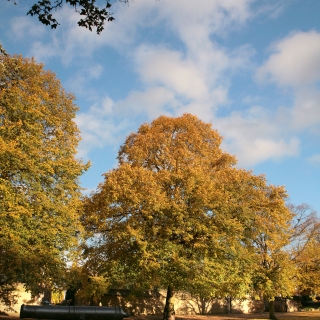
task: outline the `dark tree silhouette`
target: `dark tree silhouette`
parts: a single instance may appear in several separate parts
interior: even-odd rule
[[[59,9],[61,9],[64,5],[68,5],[74,8],[76,12],[78,12],[81,17],[78,22],[79,26],[87,28],[91,31],[95,28],[98,35],[103,31],[104,27],[106,21],[112,21],[115,19],[110,11],[111,6],[110,2],[106,0],[103,6],[100,7],[96,2],[96,0],[39,0],[37,3],[33,4],[31,8],[27,13],[27,15],[36,16],[38,17],[39,21],[45,25],[49,26],[53,29],[56,29],[59,23],[54,16],[54,12]],[[17,0],[7,0],[12,2],[17,5]],[[117,0],[124,3],[128,2],[128,0]]]

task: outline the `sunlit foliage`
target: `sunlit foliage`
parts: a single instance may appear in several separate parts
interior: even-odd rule
[[[291,213],[285,206],[285,193],[282,187],[267,186],[264,176],[255,176],[250,172],[234,167],[236,161],[234,157],[222,151],[220,147],[222,137],[209,125],[189,113],[177,118],[161,116],[150,124],[143,124],[136,133],[129,135],[119,152],[119,164],[117,168],[106,173],[104,182],[99,185],[98,190],[86,200],[83,221],[91,237],[85,252],[87,260],[86,267],[108,277],[111,284],[143,290],[148,289],[152,286],[168,287],[168,294],[165,318],[175,317],[171,299],[175,290],[185,290],[208,296],[244,296],[253,290],[252,273],[261,269],[260,248],[256,242],[259,237],[266,235],[271,250],[275,241],[281,241],[281,247],[286,241],[281,235],[285,235]],[[268,228],[273,220],[278,226],[272,225],[273,230],[268,234]]]
[[[18,282],[24,283],[27,288],[36,291],[38,287],[50,287],[65,274],[65,258],[66,250],[72,250],[72,245],[76,243],[77,232],[81,227],[78,222],[78,212],[80,197],[79,177],[88,166],[75,158],[77,145],[80,138],[78,129],[74,121],[77,108],[73,102],[74,96],[65,92],[60,83],[52,72],[44,70],[43,65],[38,64],[32,59],[26,59],[19,56],[11,56],[2,52],[0,56],[0,257],[0,273],[3,285],[9,285]]]

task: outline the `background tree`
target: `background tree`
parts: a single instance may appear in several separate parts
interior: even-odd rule
[[[50,288],[65,276],[65,268],[66,250],[72,251],[72,245],[77,243],[77,232],[82,229],[79,220],[80,188],[78,178],[88,166],[75,158],[77,145],[80,138],[78,129],[74,121],[75,113],[77,109],[73,102],[74,98],[71,94],[65,92],[60,83],[52,72],[43,70],[43,65],[38,64],[32,59],[25,59],[20,56],[11,56],[1,53],[0,58],[0,257],[1,286],[9,286],[19,282],[35,292],[41,287]]]
[[[320,248],[319,243],[320,225],[316,214],[310,207],[305,204],[298,206],[289,205],[284,207],[282,203],[279,207],[279,201],[284,201],[286,197],[284,190],[275,190],[270,190],[270,199],[273,206],[268,205],[268,210],[263,210],[258,213],[262,220],[261,227],[254,240],[254,243],[257,249],[257,253],[260,258],[258,261],[258,267],[254,274],[255,289],[262,294],[269,303],[269,315],[270,319],[276,319],[274,307],[274,301],[275,297],[289,297],[304,290],[309,294],[316,294],[319,289],[319,260]]]
[[[173,299],[175,290],[183,290],[196,292],[198,288],[204,288],[201,284],[205,282],[206,294],[218,296],[243,295],[249,292],[251,283],[249,274],[255,258],[255,248],[251,240],[253,226],[258,228],[261,218],[256,219],[256,213],[261,207],[259,200],[264,199],[266,206],[270,199],[265,178],[240,169],[234,168],[235,158],[220,150],[221,136],[209,125],[189,114],[174,118],[162,116],[151,123],[142,125],[137,132],[130,135],[120,149],[118,158],[119,167],[105,174],[105,180],[85,203],[83,223],[90,232],[91,238],[85,251],[88,269],[93,269],[101,275],[108,274],[112,285],[129,287],[142,290],[148,289],[153,286],[168,288],[164,319],[174,318],[174,310]]]
[[[274,303],[275,297],[285,297],[290,296],[295,292],[297,272],[296,267],[290,256],[290,252],[287,249],[291,239],[292,233],[291,223],[294,215],[290,209],[285,205],[286,195],[285,190],[281,187],[269,186],[266,191],[265,198],[260,200],[260,210],[256,213],[257,217],[260,221],[258,229],[254,229],[252,241],[256,249],[257,259],[257,266],[255,270],[253,279],[256,292],[267,300],[269,305],[269,319],[277,319],[275,314]]]
[[[91,272],[87,268],[83,266],[83,261],[81,261],[82,258],[79,254],[79,261],[74,260],[72,265],[68,271],[68,289],[73,299],[75,304],[92,305],[98,305],[101,301],[101,297],[110,290],[110,285],[107,277],[99,275],[95,272]]]
[[[291,239],[290,247],[291,258],[296,265],[298,270],[298,277],[300,285],[298,287],[300,293],[305,293],[311,296],[317,296],[320,292],[320,220],[316,213],[308,204],[302,204],[297,206],[291,205],[289,207],[291,211],[295,214],[292,224],[293,233]]]

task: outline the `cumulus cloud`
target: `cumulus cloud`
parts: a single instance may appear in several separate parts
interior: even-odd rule
[[[150,87],[144,91],[131,91],[125,99],[117,101],[115,104],[114,110],[117,115],[127,116],[132,117],[137,117],[143,115],[147,115],[148,120],[152,120],[157,117],[163,114],[170,114],[174,108],[180,104],[177,100],[173,91],[169,89],[162,87]]]
[[[295,32],[273,44],[272,49],[274,52],[269,58],[258,70],[256,75],[258,80],[274,82],[281,86],[298,86],[311,84],[319,80],[320,80],[320,33],[313,31],[307,32]]]
[[[105,32],[101,35],[98,35],[94,32],[90,32],[88,29],[79,27],[76,22],[79,20],[79,14],[72,9],[65,5],[62,9],[56,12],[57,20],[62,24],[55,30],[46,29],[46,37],[42,37],[41,42],[40,40],[34,41],[31,45],[30,54],[34,56],[39,60],[46,61],[53,57],[58,57],[65,66],[69,65],[80,59],[86,59],[92,57],[94,52],[98,49],[107,45],[118,48],[125,47],[134,40],[134,37],[130,37],[132,33],[130,29],[125,28],[116,21],[111,23],[107,23]],[[39,24],[39,22],[34,22],[33,26],[35,23]],[[14,20],[11,24],[14,25]]]
[[[319,166],[320,168],[320,154],[315,154],[307,159],[309,163],[313,164],[311,165]]]
[[[248,1],[213,1],[205,5],[190,3],[186,4],[178,1],[167,3],[158,9],[156,19],[169,21],[172,30],[184,44],[184,50],[173,49],[164,44],[156,45],[145,43],[134,47],[131,54],[135,69],[145,87],[145,90],[129,92],[125,99],[112,102],[112,110],[117,115],[136,117],[143,115],[151,120],[162,114],[177,115],[187,112],[193,113],[206,121],[213,121],[214,125],[225,137],[225,147],[232,153],[236,153],[242,165],[251,165],[267,160],[296,155],[299,149],[299,140],[283,134],[277,125],[276,116],[267,114],[263,108],[254,107],[246,112],[218,118],[214,115],[220,106],[229,103],[228,94],[229,80],[227,76],[240,70],[252,70],[251,58],[255,53],[251,45],[245,44],[231,51],[219,46],[212,40],[211,35],[233,23],[243,23],[249,16]],[[94,119],[100,123],[94,128],[103,126],[103,115]],[[92,131],[84,131],[90,141]],[[111,140],[107,137],[100,139],[101,143]],[[194,15],[194,10],[198,10],[199,14]],[[104,112],[102,107],[99,112]],[[152,21],[147,22],[152,25]]]
[[[12,18],[11,23],[11,28],[10,32],[16,40],[20,40],[26,37],[30,36],[33,38],[40,38],[45,34],[46,30],[45,31],[45,26],[40,24],[29,16],[26,16],[22,17],[16,17]]]
[[[274,51],[263,65],[258,70],[255,77],[260,81],[275,82],[279,87],[288,86],[292,89],[291,93],[294,101],[292,106],[278,110],[285,113],[286,120],[284,123],[287,129],[297,132],[304,130],[309,130],[320,124],[320,92],[316,85],[320,79],[320,33],[313,30],[307,32],[295,32],[280,40],[273,44],[272,49]]]
[[[294,156],[298,155],[300,147],[300,140],[292,134],[282,122],[282,119],[277,114],[273,114],[267,110],[259,106],[255,106],[243,112],[232,112],[230,116],[217,118],[213,120],[213,125],[221,133],[224,138],[223,144],[223,148],[229,152],[236,155],[240,166],[251,166],[269,160],[278,160],[287,156]]]
[[[159,1],[139,0],[128,5],[116,1],[111,8],[116,20],[106,24],[104,32],[99,36],[94,33],[78,26],[79,15],[66,5],[55,13],[57,19],[61,24],[54,32],[47,30],[45,39],[34,44],[31,53],[36,56],[41,45],[49,50],[41,50],[37,57],[43,60],[47,57],[58,56],[66,66],[70,64],[74,58],[80,56],[85,57],[92,56],[94,51],[104,46],[108,46],[120,51],[128,53],[133,45],[140,41],[139,30],[143,28],[157,28],[161,25],[166,25],[167,31],[176,35],[197,55],[201,46],[203,54],[207,51],[205,46],[210,46],[210,35],[222,30],[226,33],[228,28],[234,28],[237,24],[242,23],[251,15],[250,6],[251,0],[213,0],[209,2],[205,0],[186,2],[182,0],[171,1],[167,0]],[[35,21],[30,29],[35,31],[39,23]],[[10,24],[14,28],[15,20]],[[19,27],[21,31],[23,27]]]
[[[81,132],[82,139],[79,146],[78,155],[81,158],[86,158],[88,153],[92,150],[97,148],[101,148],[107,145],[119,145],[123,139],[123,133],[129,126],[129,121],[122,118],[120,120],[110,117],[114,107],[114,102],[108,97],[106,97],[100,101],[100,103],[93,104],[87,111],[78,113],[76,118],[76,122]]]
[[[136,55],[137,71],[138,71],[143,82],[148,83],[148,85],[156,84],[160,84],[170,88],[178,94],[190,99],[195,99],[208,94],[208,89],[201,71],[193,61],[189,59],[182,59],[182,52],[164,49],[157,49],[144,46],[137,50]]]
[[[164,19],[166,19],[171,26],[171,29],[191,48],[196,52],[198,52],[199,45],[204,49],[209,44],[208,40],[211,34],[226,32],[238,25],[243,23],[249,18],[252,13],[250,9],[251,0],[233,0],[191,1],[177,0],[175,1],[165,0],[163,6],[159,6],[160,16]]]
[[[303,88],[297,91],[295,99],[294,105],[291,111],[293,129],[298,130],[311,129],[316,126],[320,125],[320,91],[315,89]]]
[[[98,79],[101,77],[104,68],[101,64],[97,63],[98,64],[93,64],[88,67],[83,66],[74,74],[72,76],[66,83],[67,86],[71,92],[77,92],[77,97],[82,96],[89,100],[99,100],[99,94],[94,87],[90,85],[90,81],[94,79]]]
[[[172,49],[165,46],[144,45],[139,46],[134,53],[134,63],[137,74],[139,74],[141,81],[147,89],[139,93],[135,92],[130,93],[121,105],[123,110],[127,108],[134,113],[144,111],[149,115],[158,115],[163,114],[180,115],[187,112],[194,114],[207,120],[212,119],[219,106],[229,103],[228,96],[229,81],[227,73],[233,73],[246,68],[249,64],[250,59],[255,52],[250,45],[243,45],[230,52],[212,43],[205,50],[199,49],[199,56],[195,57],[192,51],[188,46],[184,52]],[[149,104],[149,107],[140,108],[146,100]],[[161,100],[157,94],[151,94],[151,92],[161,92]],[[139,103],[134,102],[138,99]]]
[[[278,160],[282,159],[287,156],[297,156],[299,152],[300,142],[298,138],[292,138],[287,140],[281,139],[261,138],[257,138],[247,139],[243,137],[241,131],[239,131],[239,136],[231,141],[227,141],[225,145],[226,149],[231,151],[232,153],[236,153],[239,166],[250,167],[263,162],[270,160]]]
[[[231,82],[230,77],[240,71],[250,72],[253,68],[251,58],[256,52],[250,44],[244,44],[232,50],[223,47],[214,40],[215,35],[224,36],[231,30],[238,27],[256,14],[252,12],[252,0],[219,0],[205,1],[165,0],[161,1],[139,0],[127,6],[117,1],[112,8],[117,20],[107,24],[104,32],[99,36],[77,26],[78,15],[71,9],[65,7],[57,13],[61,25],[54,34],[48,31],[48,37],[39,39],[32,44],[31,52],[39,60],[46,60],[56,56],[66,65],[86,61],[85,66],[78,70],[68,84],[69,88],[79,94],[86,91],[86,96],[95,101],[88,110],[84,110],[78,114],[76,121],[82,132],[83,139],[80,145],[79,156],[85,156],[93,149],[122,143],[123,138],[132,128],[133,119],[152,120],[161,114],[178,115],[187,112],[195,114],[205,121],[213,121],[213,127],[218,129],[225,138],[224,145],[230,153],[236,154],[242,165],[250,165],[267,160],[296,155],[299,150],[299,140],[282,129],[286,118],[279,113],[271,114],[261,107],[253,107],[245,112],[235,113],[221,117],[216,116],[216,111],[230,103],[228,93]],[[129,58],[133,69],[139,77],[141,89],[128,92],[125,97],[115,99],[98,97],[94,88],[88,88],[87,80],[100,78],[104,68],[91,59],[97,50],[102,54],[108,46]],[[284,72],[276,69],[283,60],[287,61],[291,51],[295,46],[297,34],[293,34],[275,44],[274,52],[256,74],[260,80],[276,81],[279,85],[292,85],[289,65]],[[153,38],[143,39],[138,31],[147,29],[156,30],[162,26],[166,29],[162,31],[172,35],[180,45],[173,47],[156,39],[157,46]],[[310,109],[310,116],[317,108],[316,104],[309,103],[301,104],[297,99],[296,108],[284,110],[292,119],[300,117],[299,113],[305,114],[304,123],[310,123],[311,119],[303,110]],[[302,66],[296,74],[307,75],[304,79],[318,79],[315,75],[311,75]],[[301,53],[298,57],[301,62],[308,59]]]

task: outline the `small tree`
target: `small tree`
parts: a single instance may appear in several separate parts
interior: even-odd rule
[[[317,296],[320,292],[320,221],[315,211],[307,204],[302,204],[297,206],[291,205],[289,207],[291,211],[296,215],[292,223],[293,233],[291,239],[290,248],[291,258],[296,265],[298,272],[298,279],[300,284],[298,288],[300,292],[306,292],[312,296]]]
[[[79,131],[74,121],[77,108],[73,103],[74,97],[63,90],[60,83],[52,72],[44,70],[42,65],[38,64],[32,59],[25,59],[20,56],[9,56],[3,51],[0,55],[0,257],[0,274],[3,280],[1,284],[7,286],[20,281],[35,292],[39,286],[49,288],[56,282],[64,277],[66,250],[72,251],[72,247],[77,241],[77,231],[82,230],[79,221],[80,189],[78,178],[88,166],[75,158],[79,136]]]
[[[269,319],[277,319],[275,314],[274,303],[275,298],[280,296],[284,297],[291,296],[295,290],[295,279],[297,275],[296,268],[291,258],[288,248],[292,234],[292,229],[291,225],[294,215],[285,204],[286,195],[285,190],[281,187],[269,186],[266,190],[264,199],[261,199],[260,210],[256,212],[260,227],[254,230],[252,239],[254,244],[257,256],[257,266],[253,278],[255,290],[267,300],[269,304]]]

